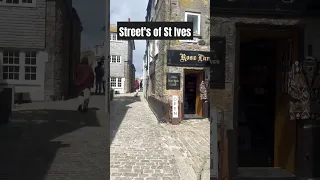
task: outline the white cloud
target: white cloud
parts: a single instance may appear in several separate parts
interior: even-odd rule
[[[132,21],[145,21],[146,11],[148,0],[111,0],[110,5],[111,6],[110,11],[110,18],[111,24],[116,24],[118,20],[119,21],[128,21],[128,17]],[[136,49],[133,53],[133,62],[136,68],[136,75],[138,76],[142,74],[143,66],[143,58],[145,50],[145,40],[137,40],[135,41]]]

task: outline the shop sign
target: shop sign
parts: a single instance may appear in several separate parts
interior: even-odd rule
[[[172,96],[172,118],[179,118],[179,97],[177,96]]]
[[[219,63],[217,62],[210,62],[210,52],[204,51],[193,51],[175,50],[168,50],[167,53],[167,66],[171,66],[190,67],[209,67],[210,65],[210,63]]]
[[[166,79],[167,79],[166,85],[166,89],[169,90],[180,90],[180,73],[167,73]]]

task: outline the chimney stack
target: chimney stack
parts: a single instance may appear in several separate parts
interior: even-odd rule
[[[128,18],[128,22],[130,22],[130,18]]]

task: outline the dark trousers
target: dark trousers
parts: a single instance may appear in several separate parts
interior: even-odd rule
[[[101,89],[103,89],[103,93],[105,93],[105,82],[102,80],[96,80],[96,88],[95,92],[97,93],[101,93]]]

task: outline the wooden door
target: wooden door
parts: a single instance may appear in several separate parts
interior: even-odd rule
[[[197,73],[197,81],[196,85],[197,83],[196,99],[196,103],[195,108],[196,108],[195,110],[196,114],[202,117],[203,115],[202,105],[202,101],[200,97],[200,84],[204,79],[204,72],[202,71],[198,72]]]
[[[287,93],[287,72],[290,65],[293,62],[297,61],[299,56],[298,43],[298,33],[291,36],[293,38],[281,40],[283,41],[278,44],[277,73],[277,83],[276,104],[275,127],[275,132],[274,151],[275,155],[274,160],[274,166],[283,168],[295,173],[295,165],[296,143],[296,123],[294,120],[290,120],[289,115],[289,110],[288,106],[290,99],[289,95]]]

